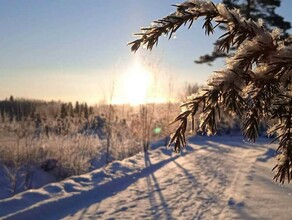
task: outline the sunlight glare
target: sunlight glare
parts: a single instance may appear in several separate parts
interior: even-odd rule
[[[124,102],[134,105],[142,104],[146,102],[147,102],[147,97],[149,93],[150,88],[152,81],[151,73],[144,67],[138,62],[136,62],[130,69],[126,75],[123,80],[123,89],[125,93],[125,98]]]

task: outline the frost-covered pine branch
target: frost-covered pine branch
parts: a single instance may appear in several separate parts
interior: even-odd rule
[[[141,28],[142,32],[137,35],[138,39],[130,43],[132,51],[137,51],[142,44],[151,50],[158,42],[160,35],[168,35],[170,39],[172,34],[183,25],[191,26],[194,21],[201,17],[205,20],[203,27],[207,35],[212,34],[219,25],[226,25],[226,31],[219,39],[218,50],[227,53],[232,46],[236,48],[234,55],[226,59],[226,68],[214,72],[208,82],[208,86],[198,93],[192,95],[186,103],[182,104],[182,111],[173,122],[180,122],[170,140],[169,146],[174,145],[174,151],[180,151],[186,144],[185,135],[188,119],[194,121],[194,117],[199,115],[201,120],[199,129],[210,134],[215,134],[217,121],[220,117],[220,109],[224,109],[233,114],[241,115],[242,120],[244,137],[248,140],[255,141],[258,136],[259,124],[261,120],[277,119],[278,123],[275,129],[279,143],[278,154],[279,162],[274,168],[277,172],[274,178],[283,184],[286,179],[289,183],[292,177],[292,99],[291,88],[292,66],[292,52],[291,39],[279,40],[280,32],[276,29],[271,32],[266,30],[261,20],[257,21],[247,20],[242,16],[238,10],[226,8],[223,4],[215,4],[208,1],[193,0],[175,5],[178,10],[168,16],[153,23],[150,27]]]

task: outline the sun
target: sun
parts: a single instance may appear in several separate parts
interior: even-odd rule
[[[124,103],[128,103],[132,105],[137,105],[142,104],[147,102],[147,100],[150,90],[149,92],[152,83],[152,79],[150,71],[147,70],[140,62],[136,62],[127,72],[123,78],[123,92],[125,100],[123,100]]]

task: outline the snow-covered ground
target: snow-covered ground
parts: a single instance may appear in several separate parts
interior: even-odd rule
[[[141,153],[132,157],[119,162],[114,162],[106,167],[84,175],[72,177],[58,183],[51,183],[41,188],[20,193],[11,198],[0,200],[0,218],[7,219],[143,219],[279,219],[292,219],[292,185],[277,185],[272,180],[273,174],[271,170],[275,162],[274,151],[276,145],[270,145],[268,139],[261,139],[255,144],[242,141],[241,137],[195,137],[190,139],[187,151],[179,155],[173,153],[158,144],[154,149],[145,154]]]

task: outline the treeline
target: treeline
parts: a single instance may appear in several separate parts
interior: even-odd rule
[[[52,101],[48,102],[39,100],[32,100],[15,98],[11,95],[10,97],[0,101],[0,106],[1,122],[9,121],[11,122],[15,121],[19,122],[20,121],[25,121],[28,119],[36,119],[41,117],[45,119],[52,118],[56,119],[59,118],[64,119],[70,117],[78,117],[88,119],[91,114],[93,114],[93,107],[88,107],[87,103],[80,103],[77,101],[74,106],[71,102],[67,103]]]
[[[78,100],[75,104],[74,108],[73,105],[71,102],[67,103],[62,103],[61,105],[60,118],[64,119],[65,118],[69,116],[72,117],[83,117],[86,119],[88,119],[90,114],[91,116],[93,113],[93,107],[88,107],[87,103],[83,103],[79,104]]]
[[[45,103],[41,101],[31,101],[23,99],[16,99],[12,96],[9,97],[11,98],[0,101],[0,106],[1,118],[2,122],[9,120],[11,122],[14,120],[19,121],[26,120],[30,117],[34,117],[35,112],[37,107]]]

